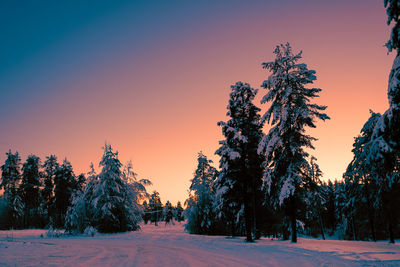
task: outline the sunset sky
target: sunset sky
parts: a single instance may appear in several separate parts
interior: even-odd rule
[[[225,114],[231,85],[238,81],[248,82],[257,89],[269,74],[261,68],[261,62],[274,60],[273,49],[277,44],[289,41],[295,51],[303,50],[303,60],[309,68],[316,70],[318,79],[314,86],[323,89],[317,103],[327,105],[331,121],[318,123],[317,128],[308,132],[319,139],[312,154],[316,156],[326,179],[340,179],[352,157],[351,151],[353,140],[369,116],[369,109],[383,113],[387,107],[387,80],[394,56],[384,46],[389,36],[390,27],[386,25],[386,16],[382,0],[362,0],[200,1],[1,1],[0,6],[0,164],[4,164],[5,152],[18,150],[24,162],[27,155],[33,153],[43,158],[54,153],[60,161],[66,157],[70,160],[76,174],[88,171],[90,162],[98,166],[104,142],[110,142],[118,152],[123,163],[131,159],[139,178],[149,178],[154,184],[150,190],[159,190],[162,201],[184,201],[196,166],[197,153],[201,150],[214,161],[214,166],[218,167],[218,157],[214,155],[222,136],[217,121],[226,120]],[[260,105],[260,99],[267,91],[260,89],[256,104],[266,111],[266,105]]]

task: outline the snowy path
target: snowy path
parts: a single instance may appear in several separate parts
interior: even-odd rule
[[[242,238],[231,239],[219,236],[206,236],[190,235],[184,232],[182,225],[168,226],[161,225],[157,227],[147,224],[142,231],[122,234],[100,235],[93,237],[80,236],[76,237],[50,238],[39,238],[40,234],[46,232],[42,230],[32,230],[12,231],[14,238],[10,239],[11,231],[0,231],[0,266],[114,266],[249,266],[400,266],[400,246],[383,243],[340,241],[329,240],[325,241],[306,239],[299,239],[299,244],[294,244],[284,241],[273,241],[266,239],[250,244],[245,243]]]

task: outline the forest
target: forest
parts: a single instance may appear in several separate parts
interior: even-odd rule
[[[55,155],[49,155],[42,161],[37,155],[29,155],[23,164],[18,152],[8,151],[1,167],[0,228],[5,229],[20,229],[33,228],[62,229],[68,234],[93,233],[113,233],[139,230],[141,222],[158,224],[162,221],[166,224],[185,221],[185,230],[192,234],[210,235],[245,236],[248,243],[264,237],[272,237],[296,242],[299,235],[336,239],[373,241],[384,240],[394,243],[400,236],[400,167],[400,30],[398,1],[384,0],[389,25],[394,24],[387,45],[388,53],[397,53],[389,75],[388,88],[388,109],[382,114],[370,110],[370,116],[354,139],[352,151],[353,157],[341,179],[331,180],[324,178],[316,157],[312,155],[316,138],[308,134],[308,130],[333,117],[328,107],[315,101],[323,89],[311,87],[317,77],[317,71],[308,68],[302,59],[302,52],[296,50],[288,43],[278,44],[273,51],[273,57],[259,66],[266,70],[266,78],[257,89],[240,80],[231,86],[227,108],[227,120],[218,122],[223,137],[215,154],[219,156],[218,167],[202,152],[198,153],[197,161],[186,201],[173,206],[169,201],[162,203],[158,192],[148,193],[146,187],[152,184],[149,179],[139,179],[130,161],[123,165],[109,143],[104,145],[98,174],[92,164],[88,173],[76,175],[68,159],[59,162]],[[260,106],[254,100],[259,94],[263,95]]]

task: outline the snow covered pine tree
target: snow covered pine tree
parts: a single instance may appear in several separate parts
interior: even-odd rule
[[[213,223],[215,219],[215,216],[213,208],[213,204],[215,199],[214,186],[214,182],[218,174],[217,170],[209,164],[213,161],[207,159],[207,158],[201,151],[198,155],[198,165],[191,183],[189,194],[189,197],[185,203],[187,207],[184,213],[187,221],[185,228],[189,233],[198,234],[210,234],[212,231]]]
[[[251,88],[248,83],[237,82],[231,89],[227,115],[231,117],[226,123],[221,121],[217,124],[222,127],[222,132],[226,139],[220,142],[221,146],[216,152],[220,157],[220,165],[221,171],[216,182],[218,207],[220,213],[224,213],[224,216],[232,226],[231,234],[235,235],[235,219],[241,217],[241,212],[243,209],[247,242],[252,242],[256,236],[257,228],[256,212],[263,201],[263,196],[261,189],[262,185],[263,161],[263,156],[257,153],[258,146],[262,138],[262,127],[261,118],[259,114],[260,109],[252,103],[256,95],[258,90]]]
[[[375,214],[374,203],[377,197],[376,189],[380,186],[376,182],[376,177],[380,175],[374,171],[376,170],[369,160],[371,146],[369,144],[376,124],[382,114],[370,111],[371,115],[361,130],[360,135],[355,138],[352,151],[354,155],[353,159],[348,166],[344,176],[347,202],[346,205],[352,207],[349,211],[349,215],[354,221],[357,216],[355,216],[358,211],[358,207],[362,205],[366,205],[366,209],[368,214],[368,218],[372,240],[376,242],[375,225],[374,221]]]
[[[393,199],[390,195],[394,193],[393,191],[400,183],[399,171],[400,167],[400,75],[400,26],[399,22],[400,10],[399,6],[400,4],[398,0],[384,0],[384,3],[388,17],[387,23],[389,26],[392,20],[395,24],[392,29],[390,38],[386,45],[389,51],[396,50],[397,54],[395,59],[389,76],[388,91],[389,109],[381,116],[377,122],[371,139],[369,160],[374,164],[375,168],[380,174],[377,178],[377,182],[380,186],[380,199],[387,218],[390,238],[390,242],[394,244],[394,229],[395,219],[393,215],[397,205],[391,200]]]
[[[24,213],[24,205],[20,196],[18,189],[19,184],[21,180],[21,160],[17,151],[14,155],[10,149],[6,155],[7,157],[4,164],[1,167],[2,174],[1,178],[0,189],[4,189],[4,195],[7,203],[8,213],[8,227],[17,228],[22,227],[22,221]]]
[[[131,189],[127,183],[123,179],[123,174],[121,170],[122,165],[118,158],[118,152],[113,152],[111,145],[106,143],[104,147],[104,154],[100,163],[102,170],[98,177],[98,181],[95,186],[94,191],[93,203],[95,223],[96,227],[99,232],[121,232],[131,230],[137,230],[139,227],[138,223],[141,221],[141,214],[142,210],[136,202],[132,193]]]
[[[268,90],[267,94],[263,97],[261,103],[271,102],[271,105],[262,118],[263,121],[271,122],[271,128],[268,134],[264,137],[259,146],[258,152],[264,154],[266,158],[264,178],[268,193],[275,199],[276,205],[285,205],[290,215],[291,225],[292,242],[297,242],[296,223],[297,225],[296,210],[297,196],[296,192],[303,183],[302,170],[308,168],[307,153],[303,148],[313,148],[312,141],[317,139],[305,134],[305,127],[315,128],[315,119],[328,120],[328,116],[321,112],[327,107],[310,103],[312,98],[317,97],[321,89],[317,88],[308,89],[304,87],[316,80],[315,71],[308,69],[306,64],[297,63],[302,57],[302,52],[293,55],[291,45],[287,43],[276,46],[274,53],[276,57],[274,61],[262,63],[262,66],[273,73],[263,82],[262,87]]]

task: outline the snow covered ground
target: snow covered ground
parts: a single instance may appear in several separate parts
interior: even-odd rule
[[[325,241],[301,238],[297,244],[293,244],[287,241],[264,239],[251,244],[245,243],[243,238],[228,238],[220,236],[206,236],[190,235],[184,232],[182,224],[165,226],[161,223],[160,226],[148,225],[143,226],[141,231],[119,234],[98,234],[93,237],[81,236],[54,238],[47,238],[45,230],[0,231],[0,266],[114,266],[260,266],[400,266],[400,246],[381,242],[377,243],[329,240]]]

